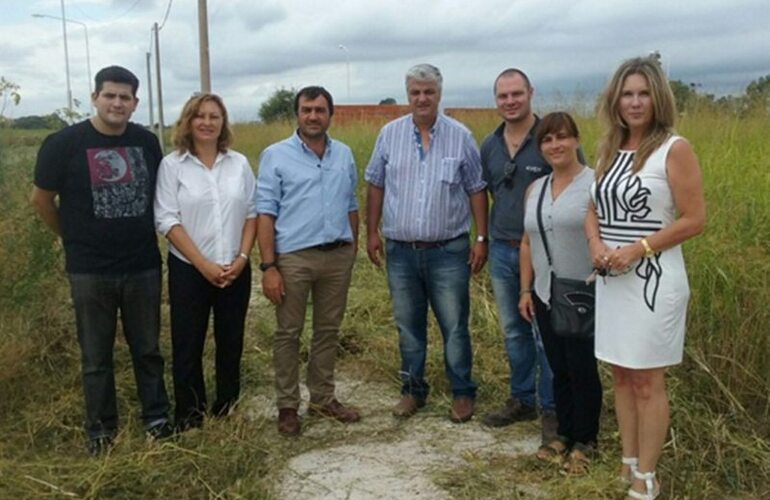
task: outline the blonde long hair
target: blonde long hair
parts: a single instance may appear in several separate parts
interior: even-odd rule
[[[620,113],[620,102],[623,86],[627,77],[636,74],[643,76],[646,80],[650,89],[653,107],[653,116],[651,125],[641,142],[635,154],[632,169],[634,173],[638,172],[652,153],[673,133],[676,117],[676,109],[674,96],[658,60],[653,57],[638,57],[624,61],[616,71],[600,98],[598,114],[605,127],[605,132],[600,142],[597,157],[596,177],[600,178],[609,168],[617,152],[629,136],[629,130]]]

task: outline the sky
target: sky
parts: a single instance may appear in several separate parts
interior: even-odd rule
[[[428,62],[439,67],[444,77],[442,106],[493,107],[492,83],[501,70],[514,66],[527,72],[535,89],[535,108],[592,102],[617,66],[627,58],[659,51],[670,78],[697,84],[698,91],[719,95],[740,94],[751,81],[770,73],[770,8],[766,0],[337,0],[325,2],[305,0],[207,0],[212,90],[222,96],[234,121],[257,121],[259,106],[277,89],[323,84],[340,104],[374,104],[389,96],[405,104],[404,73],[414,64]],[[139,105],[133,121],[149,123],[146,52],[151,52],[155,114],[157,120],[157,88],[155,82],[155,52],[150,42],[153,22],[162,25],[159,36],[165,124],[175,121],[187,97],[200,90],[197,0],[65,0],[71,88],[81,112],[89,113],[89,85],[85,32],[87,27],[92,73],[112,63],[130,68],[140,78]],[[0,75],[20,85],[21,101],[18,106],[6,106],[5,115],[13,117],[50,113],[67,105],[61,0],[0,0]]]

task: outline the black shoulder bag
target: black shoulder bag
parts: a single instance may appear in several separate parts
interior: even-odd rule
[[[551,272],[551,295],[549,315],[552,330],[557,336],[581,339],[587,339],[593,337],[594,331],[595,288],[593,283],[587,285],[585,281],[565,278],[558,278],[553,271],[553,266],[544,226],[542,220],[542,207],[547,186],[553,175],[549,175],[545,180],[539,198],[537,208],[537,221]]]

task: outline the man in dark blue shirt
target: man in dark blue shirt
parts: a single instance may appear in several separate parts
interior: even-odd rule
[[[523,233],[523,218],[526,189],[532,181],[552,171],[540,152],[533,133],[539,119],[532,113],[531,102],[534,91],[526,74],[520,70],[511,68],[504,71],[494,81],[494,94],[498,112],[503,119],[503,123],[485,139],[481,147],[481,160],[484,177],[493,199],[490,221],[490,272],[511,372],[510,385],[510,398],[501,409],[484,417],[483,424],[495,427],[504,426],[519,421],[537,419],[537,398],[542,409],[544,442],[549,442],[556,427],[555,408],[552,384],[552,375],[540,340],[533,332],[532,326],[519,314],[518,307],[520,294],[530,292],[519,288],[519,248]],[[538,371],[539,381],[536,387]]]

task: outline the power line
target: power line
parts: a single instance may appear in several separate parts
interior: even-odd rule
[[[108,25],[118,21],[134,10],[134,8],[143,0],[135,0],[129,7],[122,12],[111,19],[103,20],[105,19],[97,19],[89,15],[85,12],[76,4],[72,7],[82,14],[80,16],[90,19],[90,20]]]
[[[165,14],[163,20],[160,24],[158,28],[158,30],[162,30],[168,18],[172,4],[173,0],[169,0]]]

